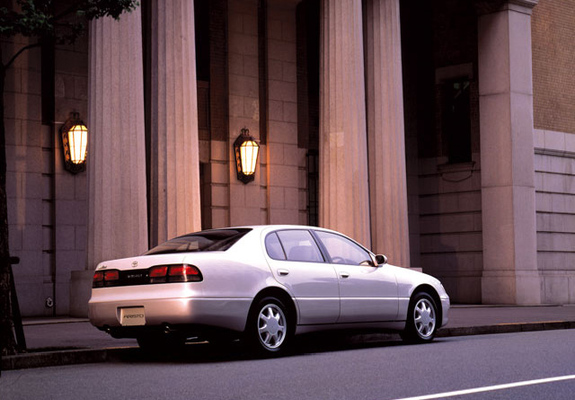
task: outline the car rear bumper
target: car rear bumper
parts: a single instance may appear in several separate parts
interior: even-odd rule
[[[249,298],[242,299],[234,298],[172,298],[168,299],[161,299],[110,301],[111,302],[90,300],[89,305],[89,318],[92,325],[104,330],[110,328],[123,328],[132,329],[157,327],[167,325],[200,325],[226,329],[240,332],[244,330],[251,302]],[[125,309],[137,310],[138,320],[134,326],[134,322],[121,317],[125,314]]]

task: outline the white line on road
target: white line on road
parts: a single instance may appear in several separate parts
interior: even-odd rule
[[[575,379],[575,375],[555,377],[533,380],[490,386],[442,393],[398,399],[396,400],[423,400],[434,399],[458,396],[491,391],[506,389],[524,386],[541,384]]]

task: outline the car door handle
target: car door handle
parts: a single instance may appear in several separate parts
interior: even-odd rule
[[[340,273],[341,278],[348,278],[350,275],[350,273],[344,271]]]
[[[277,271],[280,276],[285,276],[289,274],[289,270],[283,269],[278,269]]]

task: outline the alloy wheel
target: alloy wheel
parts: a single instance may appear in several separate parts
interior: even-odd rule
[[[434,306],[427,298],[420,298],[417,302],[414,308],[414,319],[415,327],[419,336],[423,339],[426,339],[433,335],[435,329],[436,323],[436,315],[435,311]]]
[[[282,308],[276,304],[268,303],[259,312],[257,325],[258,333],[258,337],[262,346],[269,350],[278,350],[286,338],[287,329],[286,318]]]

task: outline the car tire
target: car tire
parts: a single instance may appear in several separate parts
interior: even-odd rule
[[[287,309],[283,302],[274,297],[266,297],[257,302],[252,310],[248,319],[248,325],[245,334],[245,338],[250,348],[254,350],[258,355],[267,356],[277,356],[286,353],[292,337],[292,332],[291,322],[288,317]]]
[[[437,330],[438,318],[437,307],[435,302],[431,296],[425,292],[419,292],[414,295],[411,300],[409,306],[405,330],[400,334],[403,340],[410,343],[426,343],[431,342],[434,338]]]

